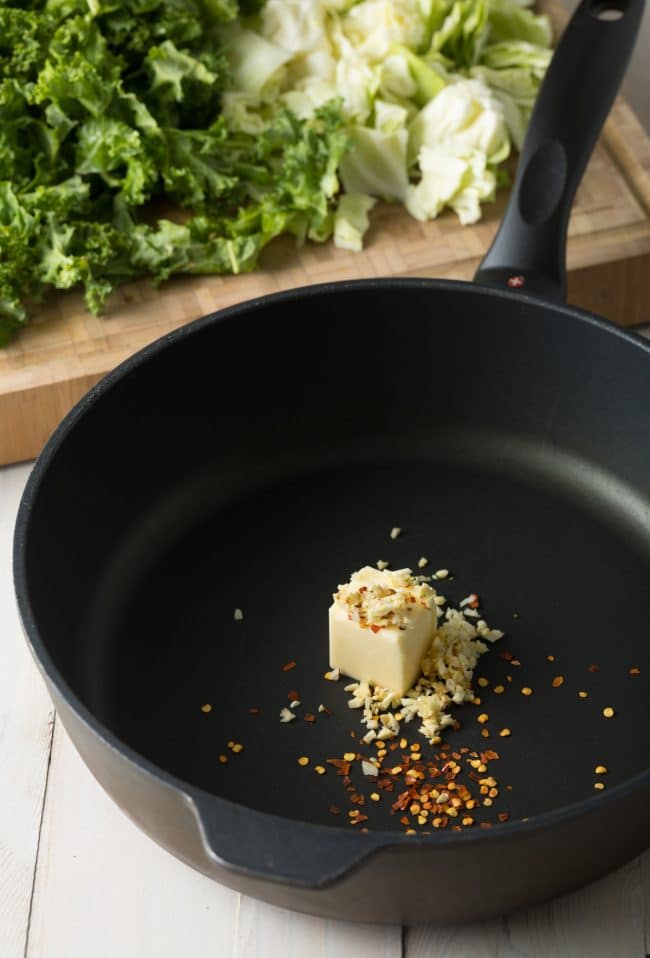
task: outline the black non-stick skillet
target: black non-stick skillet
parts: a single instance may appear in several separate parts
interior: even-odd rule
[[[199,320],[142,350],[93,388],[55,432],[33,470],[20,509],[15,536],[15,581],[27,637],[66,728],[96,778],[134,821],[175,855],[229,886],[286,907],[333,917],[375,921],[462,920],[501,913],[567,891],[610,870],[641,851],[650,841],[650,721],[647,678],[650,673],[650,347],[639,338],[564,303],[564,233],[575,188],[628,61],[644,4],[639,0],[612,4],[583,0],[556,52],[534,115],[503,227],[474,284],[396,279],[326,285],[265,297]],[[490,738],[481,738],[476,705],[456,709],[459,726],[444,736],[449,747],[499,750],[497,807],[480,809],[475,827],[408,835],[386,799],[368,808],[367,834],[349,824],[341,776],[314,774],[314,765],[358,746],[359,714],[348,709],[342,683],[327,682],[327,609],[332,591],[356,568],[382,560],[413,568],[422,555],[453,575],[438,587],[454,602],[476,590],[489,623],[507,634],[479,663]],[[292,690],[302,703],[290,725],[278,720]],[[428,757],[435,753],[410,725],[406,733]]]

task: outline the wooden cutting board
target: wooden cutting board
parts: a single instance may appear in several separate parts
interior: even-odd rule
[[[274,291],[326,281],[385,276],[443,277],[469,280],[493,238],[508,196],[502,191],[495,204],[485,208],[482,222],[463,228],[451,212],[430,223],[421,224],[396,207],[384,205],[375,208],[365,250],[357,254],[338,250],[331,244],[309,244],[297,250],[293,242],[282,238],[266,249],[260,270],[244,276],[179,278],[155,291],[147,280],[125,286],[111,298],[101,319],[88,314],[78,293],[53,296],[12,343],[0,352],[0,465],[34,458],[58,422],[80,397],[110,369],[142,347],[175,328],[214,310]],[[570,222],[568,249],[569,301],[627,326],[650,320],[650,141],[628,106],[620,99],[613,109],[581,185]]]

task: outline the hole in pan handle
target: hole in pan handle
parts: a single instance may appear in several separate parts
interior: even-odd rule
[[[371,832],[360,834],[355,828],[344,823],[339,827],[315,826],[301,821],[276,818],[215,797],[199,793],[186,798],[196,818],[202,842],[208,857],[228,869],[262,878],[308,888],[324,887],[341,879],[379,849],[398,844],[404,837],[397,834],[389,841]],[[341,818],[346,813],[342,807]]]
[[[478,269],[474,280],[483,285],[515,288],[550,300],[564,301],[566,297],[566,234],[573,198],[599,134],[622,81],[637,37],[646,0],[583,0],[574,13],[559,42],[541,87],[522,150],[508,206],[494,241]]]

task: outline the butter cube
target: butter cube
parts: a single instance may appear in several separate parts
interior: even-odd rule
[[[365,567],[352,575],[348,583],[339,587],[329,611],[329,634],[330,666],[359,681],[367,681],[402,694],[413,686],[420,675],[422,659],[430,646],[437,628],[437,615],[434,590],[427,584],[416,580],[408,569],[394,571]]]

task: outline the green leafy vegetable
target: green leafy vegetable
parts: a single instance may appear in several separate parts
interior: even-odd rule
[[[97,313],[116,285],[144,274],[159,282],[176,273],[238,273],[254,269],[262,249],[281,232],[321,242],[330,238],[347,249],[360,249],[375,196],[403,203],[417,218],[431,218],[447,205],[466,223],[480,216],[480,203],[491,199],[512,139],[519,146],[548,59],[549,23],[513,0],[0,0],[0,346],[27,321],[31,305],[49,290],[83,286],[87,307]]]
[[[121,3],[105,0],[52,0],[23,9],[16,4],[0,4],[0,345],[28,319],[28,305],[52,286],[62,290],[82,283],[88,307],[97,312],[114,286],[130,278],[149,273],[157,282],[175,273],[237,273],[253,269],[261,249],[277,234],[290,231],[298,237],[329,238],[333,229],[332,199],[338,190],[337,168],[348,143],[338,101],[333,101],[303,120],[281,109],[259,136],[230,130],[220,116],[221,98],[230,76],[220,41],[221,25],[234,19],[239,10],[234,0],[131,0]],[[191,214],[152,223],[139,221],[139,210],[154,197],[164,197]],[[245,3],[246,13],[253,13],[260,4]]]

